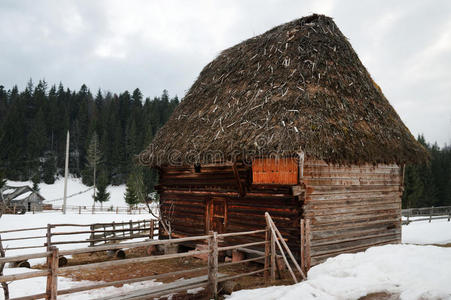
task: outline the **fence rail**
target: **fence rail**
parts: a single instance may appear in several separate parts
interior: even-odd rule
[[[30,244],[23,246],[8,247],[8,251],[41,248],[45,247],[48,251],[52,246],[68,244],[89,244],[90,248],[100,244],[117,243],[121,241],[139,238],[146,238],[153,239],[158,236],[158,221],[151,219],[144,220],[121,222],[85,224],[49,224],[45,227],[24,228],[0,231],[3,242],[14,241],[30,240]],[[22,233],[27,231],[30,234],[26,236],[19,236],[11,235],[18,232]],[[64,231],[68,227],[73,227],[80,228],[80,230],[70,231]],[[41,233],[46,230],[45,234]],[[42,232],[35,232],[40,230]]]
[[[98,251],[136,248],[163,245],[177,245],[184,242],[192,241],[207,242],[208,250],[196,250],[183,253],[168,254],[92,263],[65,267],[58,267],[58,258],[62,255],[70,255],[93,252],[92,247],[61,251],[53,244],[44,252],[27,255],[0,258],[0,264],[19,260],[35,258],[47,258],[47,269],[38,271],[0,276],[0,282],[6,282],[44,276],[47,276],[46,292],[13,299],[56,299],[58,295],[70,294],[104,287],[163,278],[178,275],[182,275],[202,271],[206,271],[206,276],[197,277],[174,282],[167,284],[171,289],[164,289],[164,284],[152,288],[130,292],[138,295],[155,296],[169,294],[174,291],[190,289],[196,287],[206,287],[210,297],[216,298],[218,293],[218,283],[224,281],[265,272],[265,280],[268,272],[274,273],[274,263],[269,264],[270,256],[275,257],[270,251],[270,230],[268,226],[266,229],[235,233],[219,234],[215,232],[211,232],[207,235],[164,240],[153,240],[141,242],[102,245],[93,247]],[[57,286],[58,276],[68,272],[79,271],[137,263],[185,257],[195,256],[201,254],[208,254],[208,265],[203,267],[166,273],[143,277],[130,279],[96,283],[80,287],[58,290]],[[252,245],[265,245],[266,250],[264,255],[249,259],[236,262],[218,263],[218,252],[251,246]],[[264,259],[264,267],[254,271],[229,276],[219,273],[219,269],[226,266],[245,263]],[[265,232],[265,239],[261,241],[224,247],[219,247],[218,243],[228,237],[243,235],[257,235]],[[276,237],[273,232],[271,239]]]
[[[69,205],[65,207],[67,212],[74,212],[80,214],[112,213],[113,214],[148,214],[147,208],[143,206],[132,207],[126,206],[107,206],[103,207],[84,205]],[[55,211],[62,211],[62,205],[53,205],[50,210]]]
[[[402,209],[402,216],[407,219],[402,222],[405,226],[412,222],[423,221],[427,220],[430,222],[433,220],[444,219],[451,220],[451,206],[447,206],[435,207],[430,207],[418,208]]]

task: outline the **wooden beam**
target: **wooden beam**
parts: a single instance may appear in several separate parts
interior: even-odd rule
[[[241,182],[238,170],[235,162],[232,167],[234,175],[237,185],[239,193],[239,194],[242,198],[245,194],[245,190]]]

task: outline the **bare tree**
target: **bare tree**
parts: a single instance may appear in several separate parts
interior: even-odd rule
[[[151,205],[153,201],[145,192],[142,173],[142,168],[136,165],[133,178],[134,186],[134,190],[137,197],[140,203],[145,203],[149,212],[161,225],[166,233],[168,234],[168,238],[171,239],[172,237],[172,225],[174,210],[174,204],[172,200],[169,205],[166,205],[164,211],[162,212],[159,200],[155,209],[152,209]]]

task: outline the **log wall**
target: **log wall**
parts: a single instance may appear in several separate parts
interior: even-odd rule
[[[322,262],[329,257],[345,252],[354,252],[361,251],[371,246],[401,242],[401,193],[402,179],[401,168],[396,165],[388,165],[338,166],[328,165],[323,161],[307,160],[304,165],[304,175],[302,180],[306,188],[304,211],[304,218],[310,222],[310,232],[306,232],[306,237],[309,241],[310,249],[305,249],[309,254],[310,258],[306,257],[306,264],[312,266]]]
[[[273,185],[257,185],[251,184],[252,176],[252,169],[239,163],[236,167],[242,185],[245,189],[245,194],[241,197],[232,165],[224,166],[202,166],[199,174],[192,167],[168,168],[161,169],[158,189],[162,203],[162,212],[173,210],[172,226],[177,236],[185,236],[205,234],[208,230],[208,223],[207,212],[210,201],[214,198],[222,198],[226,200],[226,218],[224,228],[226,232],[236,232],[259,229],[264,229],[266,225],[264,213],[269,212],[287,242],[293,249],[295,253],[299,253],[299,240],[300,230],[299,223],[301,212],[301,207],[297,197],[293,196],[289,186]],[[264,238],[263,234],[257,237],[248,236],[226,239],[230,243],[246,242],[242,238],[248,242],[257,241]]]
[[[286,185],[252,184],[252,169],[242,164],[235,165],[235,173],[232,165],[219,165],[202,166],[199,173],[192,167],[164,168],[160,170],[160,183],[158,187],[163,211],[172,211],[172,225],[175,236],[180,237],[205,234],[213,228],[211,222],[224,221],[223,225],[214,227],[229,232],[237,232],[265,228],[264,212],[268,212],[283,235],[292,251],[298,258],[302,258],[306,269],[340,253],[361,251],[371,246],[401,242],[401,191],[402,183],[401,168],[396,165],[387,165],[339,166],[329,165],[322,161],[306,160],[303,166],[303,176],[297,190],[303,191],[294,196],[292,186]],[[231,243],[242,243],[260,240],[263,236],[249,237],[226,240]],[[225,208],[214,209],[210,206],[213,200],[217,203],[225,203]],[[212,211],[224,214],[213,218],[208,218]],[[302,217],[304,228],[300,227]],[[240,192],[240,187],[244,190],[244,194]],[[239,174],[239,182],[235,175]],[[301,232],[306,233],[301,238]]]

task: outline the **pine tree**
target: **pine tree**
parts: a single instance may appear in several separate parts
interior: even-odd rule
[[[38,170],[37,172],[35,172],[31,179],[33,184],[33,185],[32,189],[37,192],[39,192],[40,188],[39,185],[40,181],[40,177],[39,172]]]
[[[127,181],[126,187],[126,191],[124,195],[125,197],[125,202],[131,207],[137,204],[138,202],[138,198],[136,194],[134,181],[133,176],[131,173]]]
[[[94,201],[96,198],[95,194],[96,190],[96,174],[98,170],[98,167],[102,159],[102,153],[100,149],[98,134],[95,131],[92,135],[87,151],[87,160],[86,169],[84,169],[88,172],[84,174],[89,174],[89,173],[93,174],[92,183],[94,187],[94,196],[93,194]],[[94,202],[93,206],[95,203],[95,201]]]
[[[101,171],[100,174],[98,181],[97,188],[97,193],[95,197],[95,201],[100,202],[102,209],[103,207],[103,203],[109,201],[110,197],[110,195],[106,190],[108,183],[108,179],[105,171]]]
[[[43,166],[43,181],[47,184],[52,184],[55,182],[56,166],[56,162],[55,158],[54,153],[49,153],[45,158],[45,160]]]

